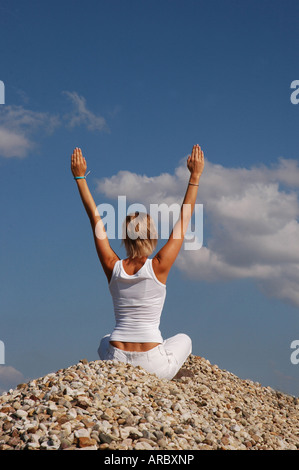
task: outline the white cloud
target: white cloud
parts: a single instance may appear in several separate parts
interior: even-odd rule
[[[8,366],[0,365],[0,394],[1,394],[7,391],[12,388],[14,388],[25,380],[23,374],[16,369],[11,366]]]
[[[75,92],[64,91],[63,93],[69,98],[73,105],[73,111],[70,113],[64,116],[70,127],[85,125],[88,130],[95,131],[103,131],[110,132],[106,122],[105,118],[101,116],[95,114],[87,108],[86,99]]]
[[[1,108],[0,117],[0,125],[4,126],[7,128],[17,130],[23,129],[31,132],[38,129],[43,128],[48,132],[52,132],[60,123],[59,116],[52,115],[48,113],[44,112],[39,112],[24,108],[23,106],[10,105],[6,105]]]
[[[187,175],[181,172],[181,168],[178,168],[174,176],[166,173],[164,173],[155,177],[149,177],[145,175],[140,175],[127,171],[121,171],[110,178],[104,178],[97,183],[97,190],[112,199],[117,198],[118,195],[126,195],[128,200],[135,201],[137,196],[144,205],[154,204],[158,204],[162,202],[169,204],[174,203],[183,198],[183,190],[185,187],[187,180]]]
[[[65,91],[64,93],[70,100],[73,106],[72,112],[68,114],[59,113],[55,114],[27,109],[22,106],[10,105],[4,105],[0,107],[0,156],[6,158],[17,157],[22,158],[27,156],[29,152],[36,146],[36,135],[41,136],[41,131],[45,134],[51,134],[59,127],[73,128],[76,126],[84,126],[90,131],[101,131],[110,132],[105,119],[101,116],[97,115],[90,111],[87,107],[85,98],[74,92]]]
[[[192,279],[213,281],[240,279],[253,279],[266,295],[275,297],[299,306],[299,225],[297,220],[299,213],[298,189],[299,185],[299,170],[297,161],[280,158],[276,164],[249,168],[229,168],[206,161],[204,172],[201,179],[197,203],[203,203],[204,213],[204,245],[200,250],[194,251],[181,250],[175,265]],[[130,202],[137,200],[147,207],[152,203],[165,203],[182,202],[189,174],[184,160],[176,170],[174,175],[164,174],[154,177],[150,177],[123,171],[109,178],[98,181],[98,191],[110,198],[115,198],[119,195],[125,195]]]
[[[32,148],[33,144],[31,141],[22,134],[15,131],[12,131],[2,127],[0,127],[0,155],[6,158],[15,157],[21,157],[19,158],[25,157],[30,149]]]
[[[56,127],[60,125],[59,117],[47,113],[37,112],[27,109],[22,106],[6,105],[1,107],[0,114],[0,155],[6,158],[15,157],[24,158],[28,153],[36,145],[32,139],[33,134],[42,130],[48,134],[53,132]]]

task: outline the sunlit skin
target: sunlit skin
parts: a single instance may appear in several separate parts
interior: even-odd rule
[[[165,244],[153,258],[152,263],[153,269],[158,280],[166,285],[168,275],[173,264],[182,246],[185,234],[187,229],[195,206],[198,190],[198,186],[204,167],[204,154],[199,145],[194,145],[191,153],[187,159],[187,165],[190,175],[184,199],[181,207],[180,216],[172,231],[168,240]],[[111,247],[95,203],[88,186],[86,178],[76,180],[81,199],[91,224],[96,248],[98,256],[108,281],[110,282],[114,265],[120,259]],[[71,157],[71,170],[74,177],[79,176],[85,176],[87,169],[87,163],[80,148],[75,148]],[[138,343],[111,341],[111,344],[119,349],[127,351],[147,351],[161,343]],[[123,262],[123,266],[127,274],[132,275],[136,273],[143,265],[148,257],[144,256],[139,258],[126,258]],[[100,231],[102,236],[97,236]]]

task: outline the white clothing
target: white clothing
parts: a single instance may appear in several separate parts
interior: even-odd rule
[[[151,259],[147,259],[138,272],[132,275],[126,274],[121,259],[115,263],[109,286],[113,301],[116,324],[112,334],[107,335],[102,338],[98,351],[101,360],[115,360],[142,367],[150,373],[154,373],[160,378],[172,379],[176,374],[191,353],[192,347],[191,339],[186,334],[178,334],[164,341],[159,328],[161,315],[166,295],[166,285],[158,280],[153,270]],[[150,342],[161,343],[147,352],[124,351],[111,345],[110,341],[132,342],[145,343]]]
[[[109,285],[109,289],[112,296],[116,323],[110,339],[111,341],[134,342],[153,342],[162,343],[163,339],[159,328],[160,324],[160,319],[166,295],[166,285],[158,280],[153,270],[152,263],[152,259],[147,259],[143,266],[135,274],[131,275],[127,274],[123,267],[122,260],[117,261],[114,266],[112,276]]]
[[[98,351],[101,360],[115,360],[126,363],[130,363],[134,366],[140,366],[149,372],[156,374],[159,378],[163,378],[171,380],[177,373],[187,358],[191,354],[192,346],[191,339],[186,334],[178,334],[162,342],[163,343],[145,352],[132,352],[120,350],[110,344],[111,335],[107,335],[102,338]]]

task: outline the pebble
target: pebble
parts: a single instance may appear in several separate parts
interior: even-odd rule
[[[244,380],[198,356],[190,355],[177,376],[173,380],[160,379],[140,368],[115,361],[88,361],[84,359],[77,364],[20,385],[0,396],[0,450],[169,450],[299,450],[299,399],[249,380]]]

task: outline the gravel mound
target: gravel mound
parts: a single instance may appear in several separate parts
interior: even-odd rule
[[[198,356],[191,355],[175,378],[171,381],[160,379],[140,368],[114,361],[100,361],[89,362],[84,359],[77,364],[23,384],[0,396],[0,450],[71,450],[75,449],[90,450],[202,450],[295,450],[299,449],[299,399],[248,380],[243,380]]]

